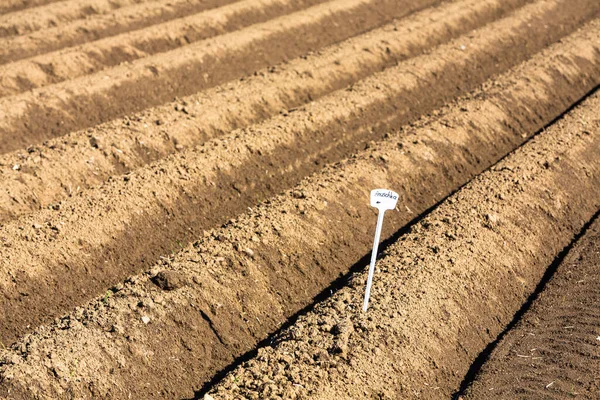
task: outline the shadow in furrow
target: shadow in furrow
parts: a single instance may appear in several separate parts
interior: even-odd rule
[[[348,285],[354,274],[362,271],[368,267],[370,261],[371,253],[369,252],[361,257],[359,261],[352,265],[346,274],[341,275],[315,297],[311,303],[293,315],[279,328],[266,338],[258,343],[255,348],[238,357],[228,366],[216,374],[198,390],[195,393],[194,400],[200,400],[209,390],[229,373],[245,362],[255,357],[261,347],[271,346],[280,334],[295,323],[299,317],[313,310],[316,305],[330,297],[338,290]],[[453,399],[457,399],[465,390],[475,377],[491,353],[504,336],[519,320],[543,290],[566,255],[577,241],[587,230],[600,214],[600,209],[596,214],[588,221],[567,247],[560,252],[546,272],[534,291],[504,330],[482,351],[471,365],[457,392],[453,395]],[[388,248],[396,242],[403,235],[410,232],[411,228],[417,224],[442,203],[469,183],[469,181],[457,188],[432,206],[427,209],[389,237],[381,242],[379,246],[379,255],[384,254]],[[533,135],[519,147],[523,146],[536,137],[543,131],[561,119],[600,89],[599,84]],[[494,165],[498,164],[515,151],[513,151],[498,160]]]
[[[596,220],[600,215],[600,209],[594,215],[582,228],[575,236],[569,245],[564,248],[556,257],[544,274],[534,291],[527,299],[520,309],[516,312],[513,318],[503,331],[499,333],[495,340],[489,343],[484,350],[482,350],[471,365],[460,386],[457,392],[453,394],[452,399],[457,400],[461,398],[472,383],[476,379],[482,368],[486,363],[497,346],[503,339],[516,325],[524,316],[546,287],[567,255],[580,238],[584,236],[589,228]]]

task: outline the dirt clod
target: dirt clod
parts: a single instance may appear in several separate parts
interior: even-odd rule
[[[176,271],[167,270],[163,270],[158,273],[152,280],[155,284],[163,290],[169,291],[178,289],[187,284],[187,279],[180,273]]]

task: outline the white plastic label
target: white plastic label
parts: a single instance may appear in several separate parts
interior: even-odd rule
[[[371,191],[370,201],[372,207],[378,208],[380,211],[391,210],[395,209],[397,202],[399,197],[398,194],[392,191],[384,189],[376,189]]]
[[[370,200],[371,206],[378,209],[378,216],[370,265],[364,299],[363,307],[363,311],[366,312],[368,308],[368,305],[375,267],[375,265],[385,211],[395,209],[399,197],[398,194],[390,190],[384,189],[376,189],[371,191]]]

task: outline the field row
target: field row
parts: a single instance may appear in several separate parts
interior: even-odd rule
[[[124,285],[117,285],[96,300],[16,343],[13,347],[18,358],[5,366],[4,376],[11,376],[10,390],[39,390],[59,396],[67,389],[85,396],[125,396],[129,393],[170,397],[190,396],[216,373],[265,338],[291,316],[309,304],[315,295],[367,253],[374,214],[362,205],[372,185],[399,188],[406,209],[399,213],[391,213],[386,221],[386,237],[511,151],[593,87],[594,80],[585,77],[599,76],[599,45],[583,38],[597,35],[599,25],[593,24],[540,54],[518,68],[485,84],[482,92],[465,99],[407,130],[395,132],[381,143],[336,166],[329,168],[305,181],[294,189],[212,230],[174,257],[154,266],[150,272],[129,278]],[[217,155],[224,145],[236,158],[247,145],[234,146],[241,136],[199,149],[197,156]],[[22,301],[36,296],[32,276],[15,285],[31,292]],[[203,203],[228,204],[233,200],[219,198],[217,191],[209,193]],[[54,295],[67,291],[58,283],[75,280],[71,277],[57,279]],[[195,172],[182,170],[181,179],[188,179],[210,169],[199,169]],[[206,181],[220,181],[228,170],[215,171],[220,180],[208,177]],[[50,354],[52,362],[46,366],[36,362]],[[77,365],[75,378],[72,374],[74,360],[87,360]],[[90,270],[86,283],[101,275]],[[253,164],[242,164],[246,173],[253,173]],[[55,379],[48,379],[48,369],[58,371]],[[253,188],[240,186],[240,193],[248,194]],[[264,153],[269,146],[265,139],[259,148]],[[120,242],[131,242],[131,237],[125,233]],[[131,224],[130,229],[144,223],[143,219]],[[47,307],[52,300],[50,295],[42,301]],[[127,184],[140,178],[132,173]],[[71,267],[67,272],[72,275],[78,272]],[[181,213],[169,213],[172,219]],[[219,165],[227,165],[221,157]]]
[[[514,14],[472,33],[464,49],[460,47],[460,38],[427,54],[389,68],[354,84],[351,90],[340,90],[318,99],[290,113],[286,113],[149,165],[118,179],[113,179],[45,209],[7,222],[0,229],[0,237],[5,238],[3,256],[0,262],[3,312],[1,328],[3,340],[9,342],[26,332],[26,326],[36,326],[99,293],[104,288],[150,266],[158,257],[174,251],[192,241],[206,230],[223,223],[249,207],[297,184],[302,178],[318,171],[323,164],[340,161],[363,147],[369,141],[384,137],[391,127],[403,124],[431,111],[531,55],[559,31],[552,26],[543,1],[526,7]],[[572,88],[578,91],[570,100],[575,100],[587,92],[597,69],[596,44],[585,38],[598,34],[595,24],[576,35],[562,54],[578,55],[566,65],[574,67]],[[52,168],[57,174],[70,178],[78,171]],[[435,88],[435,96],[424,98],[421,93]],[[28,170],[19,165],[17,176],[28,175]],[[101,147],[92,136],[87,148]],[[516,46],[522,37],[527,37],[528,46]],[[53,183],[44,177],[41,183]]]
[[[556,267],[547,272],[548,279],[538,289],[531,306],[512,328],[503,335],[474,381],[470,383],[465,399],[479,399],[484,396],[490,399],[514,398],[518,397],[560,399],[579,396],[593,399],[600,391],[600,330],[598,326],[598,301],[600,297],[598,260],[600,237],[600,225],[597,214],[595,219]],[[562,124],[560,129],[574,129],[580,131],[600,132],[599,120],[589,119],[584,110],[575,110],[574,114],[579,118],[579,124]],[[598,107],[600,103],[596,101],[593,106]]]
[[[598,209],[598,132],[593,115],[600,101],[594,91],[600,83],[600,3],[596,0],[62,0],[13,0],[0,8],[0,348],[0,398],[176,398],[200,396],[209,389],[214,398],[320,397],[447,397],[471,381],[477,355],[495,340],[540,281],[549,264]],[[370,189],[384,186],[400,192],[399,212],[388,212],[383,235],[389,245],[376,276],[373,307],[366,316],[356,311],[364,282],[363,263],[370,251],[375,215],[366,205]],[[475,377],[474,391],[489,381],[485,374]],[[566,114],[582,97],[588,100]]]
[[[392,0],[335,0],[213,38],[139,60],[130,64],[123,64],[96,74],[89,75],[14,96],[0,98],[0,130],[8,134],[0,137],[0,152],[15,150],[71,131],[88,127],[187,95],[251,74],[258,70],[340,41],[409,13],[420,7],[420,1],[404,0],[402,4]],[[570,29],[567,21],[565,29]]]
[[[116,120],[87,130],[74,132],[32,147],[7,154],[0,158],[0,174],[4,191],[0,195],[0,222],[45,207],[88,187],[104,182],[109,176],[132,171],[154,161],[232,131],[262,122],[283,112],[293,114],[295,109],[335,92],[333,101],[347,101],[360,97],[345,90],[348,86],[389,67],[402,63],[402,69],[396,68],[393,75],[400,78],[420,72],[433,57],[429,57],[412,65],[406,61],[473,29],[499,17],[520,3],[494,0],[462,0],[432,9],[428,9],[396,22],[322,49],[317,53],[298,58],[272,68],[264,69],[240,82],[229,82],[165,105],[146,110],[134,116]],[[471,49],[460,50],[461,43],[466,43],[466,37],[451,44],[454,59],[460,59],[465,51],[473,53]],[[449,66],[450,61],[438,64],[437,69]],[[441,80],[428,78],[430,85]],[[335,111],[337,117],[342,117],[341,111]]]
[[[264,398],[419,398],[428,399],[451,398],[474,359],[506,326],[541,279],[548,266],[600,207],[600,127],[595,120],[600,103],[600,96],[596,93],[580,106],[577,113],[567,115],[561,124],[554,125],[447,199],[389,247],[379,265],[372,293],[372,304],[366,314],[360,311],[367,271],[354,274],[347,285],[303,315],[291,326],[272,339],[272,344],[260,348],[255,356],[232,371],[208,393],[217,400]],[[517,382],[524,377],[508,374],[500,393],[493,384],[479,389],[472,398],[523,398]],[[590,346],[577,345],[573,353],[586,351]],[[589,374],[598,373],[586,366],[580,373]],[[593,339],[588,331],[587,344]]]

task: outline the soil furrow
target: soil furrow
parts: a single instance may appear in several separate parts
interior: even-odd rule
[[[327,48],[317,53],[265,70],[241,82],[232,82],[183,99],[175,103],[149,110],[125,120],[116,120],[92,129],[75,133],[46,142],[40,146],[30,147],[27,152],[19,151],[0,157],[0,223],[21,214],[44,208],[88,187],[105,181],[108,176],[127,172],[161,158],[237,128],[244,127],[323,96],[413,56],[501,16],[508,11],[521,5],[524,1],[487,0],[461,0],[421,12],[394,23]]]
[[[116,35],[140,29],[215,8],[225,6],[239,0],[153,0],[126,7],[120,8],[108,13],[92,15],[84,19],[77,20],[51,28],[44,29],[19,36],[0,38],[0,64],[19,60]]]
[[[594,95],[579,108],[580,113],[570,114],[563,120],[564,126],[553,126],[445,201],[386,250],[384,259],[380,260],[368,312],[361,312],[367,271],[352,275],[348,285],[298,319],[292,326],[273,338],[273,344],[259,349],[257,355],[230,373],[208,393],[216,400],[271,397],[328,399],[351,398],[382,398],[431,399],[450,398],[475,357],[506,325],[543,276],[546,268],[594,214],[600,205],[600,124],[585,124],[579,119],[582,114],[589,123],[595,119],[600,102],[600,96]],[[491,394],[486,390],[473,398],[488,398]]]
[[[16,400],[40,393],[56,397],[68,392],[80,398],[96,396],[126,397],[130,392],[140,397],[162,397],[189,396],[218,371],[281,325],[291,315],[308,304],[315,295],[368,251],[372,238],[373,211],[366,206],[368,191],[375,186],[387,186],[397,189],[408,212],[391,213],[385,223],[385,238],[514,148],[588,90],[598,80],[600,52],[594,41],[600,25],[594,24],[484,87],[484,91],[442,112],[439,116],[394,133],[382,144],[310,178],[294,190],[258,206],[219,229],[212,230],[173,259],[165,259],[147,274],[136,275],[98,299],[15,343],[10,350],[3,352],[0,393],[10,393]],[[183,180],[203,175],[213,182],[230,173],[226,153],[242,156],[247,142],[219,141],[220,150],[212,145],[198,149],[198,153],[220,161],[220,170],[211,172],[197,163],[198,169],[190,164],[192,151],[179,161],[180,175],[170,178]],[[66,217],[64,226],[57,222],[57,234],[47,225],[31,229],[25,226],[22,235],[47,235],[58,240],[70,230]],[[33,285],[26,289],[21,284],[42,278],[32,269],[27,280],[15,282],[27,293],[12,300],[12,305],[37,294]],[[268,136],[252,142],[253,150],[269,157],[267,149],[277,145],[268,143]],[[235,201],[219,197],[222,188],[206,193],[205,204]],[[55,282],[55,293],[62,293],[76,281],[73,277]],[[239,191],[248,191],[243,176],[256,176],[249,163],[239,181]],[[179,208],[166,195],[156,192],[167,211]],[[126,230],[113,229],[121,243],[132,239]],[[98,276],[100,271],[90,269],[87,282]],[[139,182],[141,175],[131,174],[129,183]],[[68,274],[75,271],[74,265],[65,265]],[[144,223],[144,216],[127,228]],[[4,294],[12,292],[4,281]],[[273,159],[275,174],[280,160]],[[586,210],[587,202],[576,210]]]
[[[109,69],[99,73],[35,90],[19,95],[0,99],[0,152],[4,153],[72,131],[90,126],[172,100],[175,96],[185,96],[252,73],[260,69],[350,37],[416,10],[435,1],[397,0],[336,0],[230,33]]]
[[[78,19],[82,19],[92,15],[107,13],[115,9],[139,3],[147,0],[67,0],[53,3],[6,14],[0,15],[0,38],[8,36],[20,35],[30,32],[52,27],[62,23]]]
[[[28,327],[64,311],[65,305],[77,303],[98,293],[113,282],[149,266],[153,260],[176,249],[176,243],[186,244],[203,230],[220,224],[253,204],[297,183],[303,177],[318,170],[322,164],[339,160],[364,146],[367,141],[383,137],[389,128],[410,121],[468,90],[490,76],[508,68],[559,37],[564,18],[572,20],[561,8],[544,1],[527,6],[517,13],[440,47],[436,51],[384,71],[356,84],[349,90],[335,92],[289,114],[285,114],[169,158],[98,188],[86,191],[68,201],[11,222],[0,229],[0,237],[7,238],[0,263],[8,288],[4,291],[2,324],[3,340],[11,341]],[[82,286],[74,283],[90,272],[100,264],[103,270]],[[596,76],[593,62],[582,77]],[[62,280],[74,282],[67,287],[55,290]],[[45,276],[46,285],[40,287],[35,277]],[[119,238],[119,232],[127,235],[127,239]],[[21,307],[27,307],[28,313],[23,313]],[[210,196],[215,196],[221,200],[216,202]]]
[[[0,5],[0,14],[5,14],[18,11],[29,8],[34,7],[41,6],[60,1],[63,0],[4,0]]]
[[[95,73],[108,67],[135,60],[239,29],[324,2],[326,0],[245,0],[220,8],[157,25],[144,29],[112,37],[84,45],[15,62],[0,66],[0,97],[14,95],[32,89]]]
[[[588,230],[575,244],[550,278],[530,307],[513,328],[506,332],[489,357],[465,394],[463,399],[507,399],[511,398],[528,399],[562,399],[579,396],[583,398],[597,398],[600,394],[600,330],[598,326],[599,309],[600,273],[598,255],[600,251],[600,221],[598,217]],[[572,114],[578,119],[578,124],[561,123],[560,130],[600,131],[600,120],[595,116],[590,117],[584,110],[578,110]],[[600,100],[594,103],[597,111],[600,106]]]

